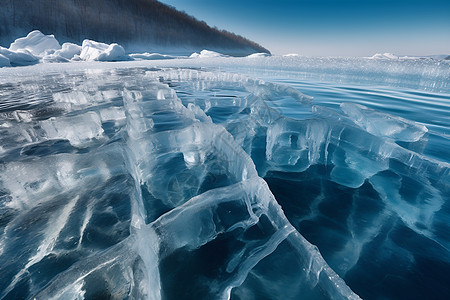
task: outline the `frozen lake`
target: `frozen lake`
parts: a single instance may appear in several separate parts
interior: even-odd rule
[[[0,298],[73,299],[114,298],[185,299],[446,299],[450,298],[450,62],[427,59],[390,60],[287,57],[258,57],[254,58],[210,58],[100,63],[59,63],[0,69]]]

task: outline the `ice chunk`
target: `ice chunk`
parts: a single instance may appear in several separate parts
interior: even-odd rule
[[[56,53],[53,53],[67,59],[72,59],[75,55],[79,55],[81,53],[82,47],[78,45],[71,43],[64,43],[61,49],[54,52]]]
[[[415,142],[421,139],[428,130],[425,126],[412,121],[407,120],[400,117],[374,110],[359,104],[345,102],[340,105],[341,109],[354,123],[373,135],[392,139],[396,141],[407,142]]]
[[[47,120],[41,122],[41,127],[45,130],[46,134],[49,139],[67,139],[73,146],[80,147],[84,146],[93,139],[97,139],[102,138],[104,132],[101,124],[101,120],[97,113],[93,112],[87,112],[86,114],[63,118],[55,119],[54,118]]]
[[[22,49],[18,51],[17,52],[6,49],[7,48],[0,47],[0,55],[8,59],[11,66],[21,66],[32,65],[38,63],[39,59],[39,58],[34,55],[27,50],[23,49]]]
[[[61,49],[57,50],[53,53],[45,56],[43,58],[44,61],[51,62],[64,62],[68,61],[81,54],[82,47],[78,45],[71,43],[64,43],[61,48]]]
[[[32,54],[36,56],[43,56],[47,52],[55,51],[61,49],[59,42],[55,39],[54,35],[46,35],[42,34],[39,30],[34,30],[25,37],[17,39],[11,44],[9,50],[16,52],[19,52],[25,50],[29,51]]]
[[[227,57],[227,55],[221,54],[222,53],[204,49],[206,50],[203,50],[199,53],[196,52],[190,55],[190,58],[208,58],[223,57]]]
[[[328,124],[319,120],[311,120],[305,121],[287,120],[279,119],[267,130],[266,149],[266,155],[267,163],[272,165],[272,169],[291,171],[295,170],[299,172],[305,170],[312,165],[324,160],[323,159],[324,147],[325,147],[329,129]]]
[[[108,108],[102,109],[99,111],[102,122],[107,121],[117,121],[124,120],[125,118],[125,113],[121,108],[117,107],[112,107]]]
[[[129,60],[129,58],[126,54],[124,49],[122,46],[115,43],[110,44],[110,45],[103,43],[90,40],[83,40],[82,47],[80,55],[80,59],[87,61],[112,61]]]
[[[347,187],[356,188],[360,187],[364,184],[365,180],[371,177],[381,171],[388,169],[388,160],[381,157],[377,158],[375,163],[373,157],[372,157],[366,153],[362,153],[353,149],[346,149],[346,151],[342,151],[342,149],[336,149],[333,153],[331,160],[334,165],[330,175],[333,181]]]
[[[94,100],[92,96],[87,93],[80,91],[72,91],[74,92],[55,93],[52,95],[53,99],[56,103],[67,103],[72,105],[81,106],[90,104],[92,100]]]

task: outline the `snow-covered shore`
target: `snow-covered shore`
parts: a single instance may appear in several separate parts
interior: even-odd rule
[[[86,39],[79,45],[72,43],[64,43],[61,45],[54,35],[45,35],[38,30],[34,30],[25,37],[18,38],[7,48],[0,46],[0,67],[5,67],[26,66],[41,63],[67,62],[86,61],[119,61],[142,60],[154,60],[184,58],[200,58],[227,57],[229,56],[210,50],[203,50],[199,53],[196,52],[189,56],[178,56],[156,53],[127,53],[124,47],[116,43],[108,44],[96,41]],[[250,57],[261,56],[261,53],[250,54]],[[264,56],[269,56],[269,54],[264,53]]]

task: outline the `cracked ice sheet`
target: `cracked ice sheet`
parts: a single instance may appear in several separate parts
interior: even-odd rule
[[[448,165],[428,158],[417,151],[408,150],[382,137],[376,137],[355,125],[346,116],[312,105],[310,99],[287,88],[230,74],[185,70],[114,69],[83,72],[73,77],[69,74],[59,75],[57,84],[49,82],[60,94],[44,111],[38,107],[5,116],[2,129],[10,143],[2,156],[5,161],[20,161],[25,155],[40,160],[43,154],[52,157],[59,152],[82,154],[97,148],[117,147],[122,156],[111,161],[125,161],[124,174],[130,174],[133,180],[129,187],[132,228],[139,228],[123,243],[126,250],[108,250],[113,259],[105,259],[109,264],[96,266],[84,272],[90,276],[86,282],[75,266],[66,273],[80,280],[71,289],[75,294],[87,296],[110,289],[104,282],[122,282],[113,293],[159,297],[160,293],[151,294],[147,290],[160,291],[176,298],[170,291],[173,284],[164,274],[177,266],[180,257],[189,257],[188,266],[196,266],[196,274],[209,278],[221,273],[214,269],[202,268],[202,259],[223,267],[229,284],[212,280],[211,289],[198,288],[197,293],[226,295],[237,282],[244,282],[231,291],[232,297],[262,297],[256,293],[275,280],[266,270],[272,269],[271,260],[279,261],[287,249],[301,249],[300,254],[315,256],[313,248],[288,246],[291,236],[282,242],[270,243],[253,253],[271,253],[246,271],[238,272],[238,266],[249,266],[239,258],[247,253],[240,243],[256,232],[239,235],[242,221],[233,230],[216,235],[203,214],[206,238],[192,236],[192,245],[170,250],[161,262],[162,266],[154,267],[162,248],[146,249],[145,240],[154,241],[152,234],[138,236],[138,232],[152,232],[148,228],[156,220],[170,215],[173,209],[187,204],[191,198],[239,184],[255,177],[254,162],[259,175],[265,178],[292,225],[317,245],[329,264],[357,290],[363,293],[382,276],[398,276],[396,272],[421,272],[439,285],[446,281],[420,269],[420,260],[435,263],[439,256],[442,270],[448,265],[448,238],[436,228],[446,228],[448,184]],[[45,123],[49,118],[78,120],[87,111],[100,115],[93,124],[101,124],[101,138],[91,134],[83,135],[75,145],[68,135],[62,134],[50,143],[41,127],[34,126],[36,121]],[[302,264],[303,259],[292,268],[289,284],[299,286],[301,290],[291,289],[293,296],[298,292],[316,297],[322,290],[335,291],[336,286],[344,286],[336,275],[314,271]],[[300,109],[309,112],[296,119],[286,118],[272,101],[286,101],[297,101]],[[92,217],[92,210],[86,210],[75,225],[85,229]],[[224,245],[236,251],[224,252],[217,261],[207,255]],[[426,283],[410,283],[411,294],[421,295],[426,289]],[[214,211],[218,219],[226,211],[246,211],[239,206],[218,211],[206,205],[205,210]],[[258,227],[273,232],[263,216]],[[374,252],[383,267],[370,265]],[[370,293],[388,293],[385,285]],[[266,295],[278,295],[277,284]],[[317,270],[327,269],[319,257]],[[123,260],[123,253],[133,253],[131,260]],[[182,266],[176,277],[185,281]],[[33,87],[29,94],[39,95],[39,87]],[[75,240],[80,241],[93,242],[77,235]],[[120,280],[113,276],[114,272],[123,276]],[[57,285],[64,291],[62,278]],[[117,111],[106,117],[104,111]],[[110,210],[105,210],[106,215],[111,219]],[[414,238],[405,240],[405,233]],[[140,248],[129,250],[138,243]],[[385,253],[394,253],[393,258]],[[95,282],[98,288],[88,283]]]
[[[46,77],[44,81],[56,97],[23,109],[18,115],[7,110],[2,115],[3,140],[8,146],[1,155],[2,181],[2,212],[6,222],[1,239],[2,260],[18,262],[1,264],[9,268],[2,280],[2,297],[71,298],[90,298],[105,295],[135,298],[173,297],[172,280],[165,275],[173,272],[171,265],[182,254],[190,257],[197,267],[194,271],[199,277],[189,276],[197,282],[204,275],[212,279],[209,289],[200,284],[196,292],[200,295],[214,295],[225,298],[244,281],[248,273],[263,259],[270,256],[285,239],[298,257],[306,257],[298,265],[298,279],[291,283],[314,290],[318,289],[339,298],[357,297],[329,267],[314,248],[300,236],[288,222],[264,181],[258,178],[253,162],[223,127],[211,123],[211,119],[194,103],[185,106],[168,85],[150,81],[146,73],[139,70],[100,70],[77,73],[68,72]],[[223,246],[230,248],[210,269],[204,269],[201,262]],[[40,88],[24,91],[39,100]],[[304,273],[311,264],[318,265],[318,271]],[[183,277],[190,268],[186,266],[175,273]],[[69,119],[73,128],[79,128],[79,135],[67,129]],[[179,292],[191,296],[187,283]],[[25,240],[28,247],[16,250]],[[169,172],[164,176],[152,177],[152,171],[160,175]],[[211,278],[220,269],[224,274]],[[16,233],[22,237],[16,240]]]
[[[353,119],[319,105],[310,106],[311,115],[293,119],[285,115],[273,105],[266,104],[273,100],[277,101],[279,95],[276,90],[271,93],[257,91],[260,86],[245,78],[234,75],[213,74],[193,70],[177,72],[171,70],[160,77],[173,86],[185,103],[197,103],[215,121],[225,126],[235,139],[252,158],[260,175],[266,179],[277,200],[282,206],[291,223],[311,241],[318,245],[326,259],[343,278],[352,282],[354,287],[369,297],[381,293],[395,298],[397,293],[407,287],[410,291],[408,295],[425,295],[436,292],[429,289],[427,283],[414,283],[414,272],[424,272],[445,292],[445,273],[449,266],[449,251],[448,226],[443,223],[448,218],[449,164],[421,154],[422,148],[403,143],[397,144],[394,139],[426,143],[424,126],[404,119],[370,110],[367,117],[368,124],[385,120],[406,131],[398,135],[374,134],[364,127],[355,126]],[[385,275],[406,278],[399,286],[398,291],[385,282],[382,288],[376,285]],[[438,273],[424,271],[415,259],[440,265]],[[412,238],[406,241],[401,239],[401,233],[410,230]],[[308,102],[301,101],[297,109],[308,110]],[[383,268],[369,262],[375,258],[382,262]],[[397,255],[407,255],[408,259],[397,260]],[[224,110],[228,115],[223,118]]]

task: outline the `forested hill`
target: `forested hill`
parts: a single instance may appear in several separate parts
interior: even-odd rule
[[[0,45],[7,46],[16,38],[24,36],[36,28],[46,34],[53,34],[61,42],[74,42],[79,44],[86,38],[109,43],[116,42],[125,46],[128,51],[159,51],[186,52],[207,49],[233,55],[244,55],[256,52],[270,52],[256,43],[236,34],[210,27],[206,23],[155,0],[0,0]]]

